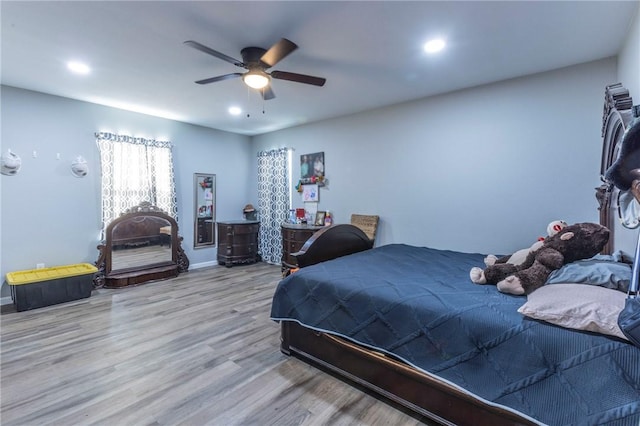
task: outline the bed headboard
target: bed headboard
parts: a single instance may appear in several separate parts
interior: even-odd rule
[[[617,223],[617,206],[611,201],[617,199],[619,190],[610,183],[604,180],[604,175],[607,170],[617,158],[623,135],[628,125],[633,119],[633,101],[628,90],[623,87],[621,83],[617,83],[605,87],[605,98],[602,125],[602,132],[603,141],[600,176],[603,183],[596,190],[596,197],[599,204],[600,224],[608,227],[611,232],[609,241],[603,250],[603,254],[612,254],[615,242],[615,230]],[[640,181],[634,181],[634,188],[640,189]],[[640,201],[640,191],[634,191]]]

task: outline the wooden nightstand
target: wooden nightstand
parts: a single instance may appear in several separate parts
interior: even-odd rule
[[[292,224],[286,223],[281,225],[283,250],[282,257],[282,266],[283,276],[289,270],[297,267],[297,261],[292,255],[300,250],[306,241],[318,230],[322,229],[324,226],[317,226],[302,224]]]
[[[260,226],[259,221],[236,220],[234,221],[218,222],[218,251],[217,258],[218,264],[230,267],[235,264],[241,264],[254,263],[258,261],[258,234]]]

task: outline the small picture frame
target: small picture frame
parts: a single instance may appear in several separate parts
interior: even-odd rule
[[[322,211],[319,211],[316,213],[315,222],[314,224],[317,226],[324,226],[324,224],[326,212]]]

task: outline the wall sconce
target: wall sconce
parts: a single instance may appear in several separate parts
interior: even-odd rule
[[[21,167],[21,158],[10,150],[6,150],[8,151],[0,156],[0,174],[11,176],[17,174]]]
[[[82,156],[78,156],[71,164],[71,172],[75,177],[80,178],[85,177],[88,173],[88,165],[86,160]]]

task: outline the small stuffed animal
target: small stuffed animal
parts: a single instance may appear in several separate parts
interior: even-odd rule
[[[591,258],[602,250],[608,241],[610,232],[606,227],[593,223],[579,223],[562,228],[558,233],[546,239],[543,244],[537,251],[529,253],[524,263],[520,265],[513,265],[508,263],[496,264],[487,267],[483,270],[475,266],[470,273],[471,281],[477,284],[496,284],[499,291],[516,295],[529,294],[538,288],[544,285],[551,272],[558,269],[567,264],[577,260]]]
[[[483,259],[486,266],[490,266],[499,263],[509,263],[515,265],[520,265],[525,261],[528,254],[537,250],[542,246],[545,238],[541,237],[529,248],[519,250],[512,254],[500,257],[490,254]],[[548,237],[552,236],[556,234],[565,227],[568,225],[564,220],[554,220],[547,227],[547,233]]]

